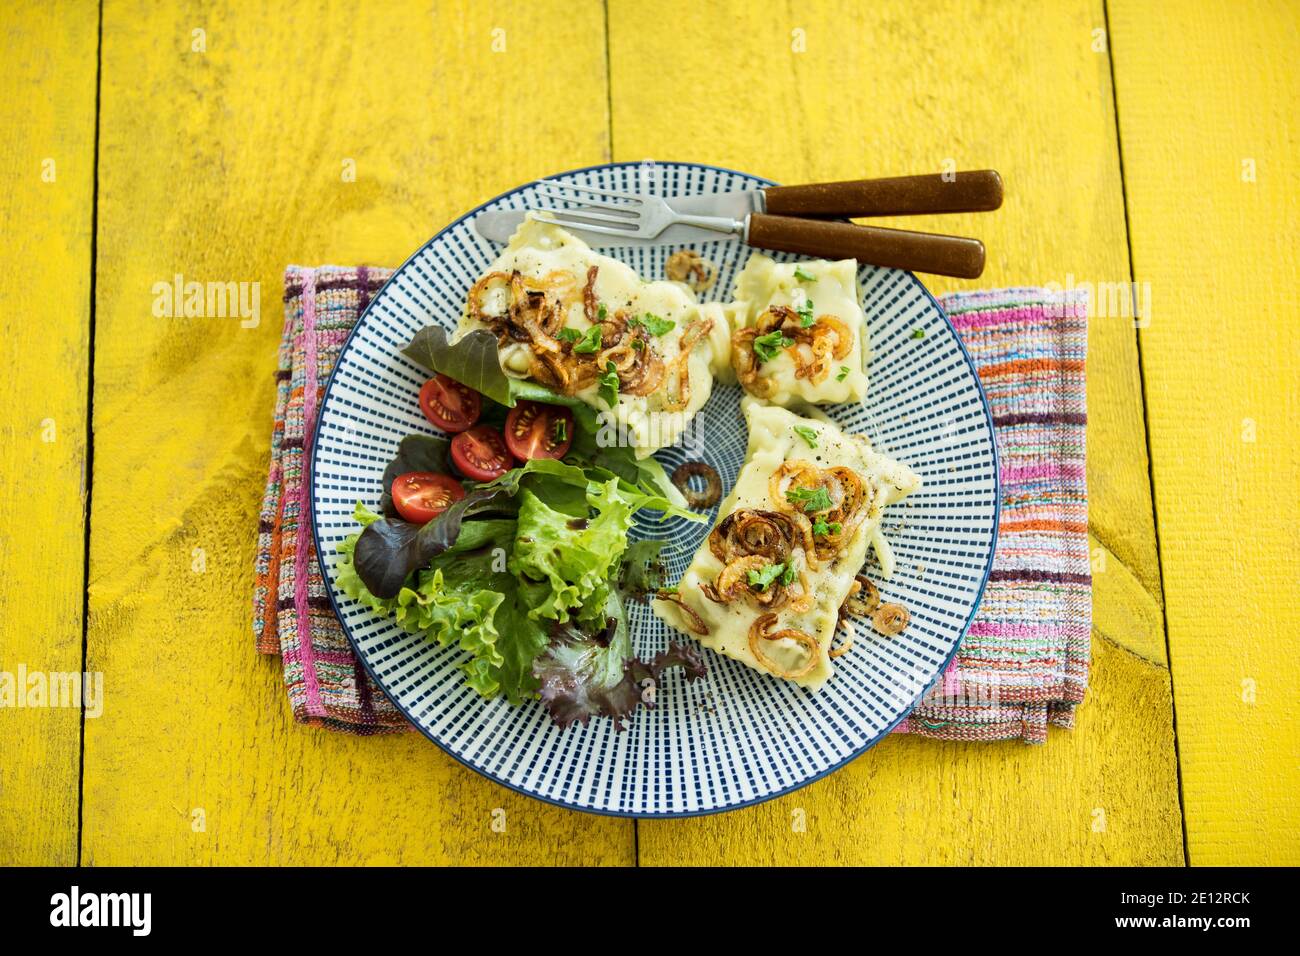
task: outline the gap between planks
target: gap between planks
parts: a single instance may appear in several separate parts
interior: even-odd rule
[[[1142,343],[1137,321],[1134,322],[1134,334],[1138,363],[1139,395],[1146,453],[1152,515],[1161,624],[1164,637],[1170,693],[1170,702],[1174,747],[1174,754],[1184,866],[1190,865],[1187,819],[1178,728],[1177,708],[1173,674],[1173,660],[1170,646],[1158,509],[1156,502],[1153,452],[1146,398],[1146,382]],[[1115,60],[1111,25],[1110,0],[1103,0],[1102,5],[1105,24],[1106,53],[1110,82],[1124,220],[1124,227],[1131,293],[1136,297],[1131,228],[1115,69]],[[1137,315],[1135,301],[1132,314]]]

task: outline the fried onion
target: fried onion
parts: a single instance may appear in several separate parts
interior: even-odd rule
[[[879,605],[872,613],[872,622],[877,631],[887,636],[894,636],[900,634],[906,627],[910,620],[909,612],[901,605],[888,603]]]
[[[683,494],[689,507],[697,509],[710,507],[720,499],[722,492],[722,480],[716,469],[706,463],[699,461],[691,461],[681,464],[672,474],[671,479],[673,483]],[[690,484],[690,478],[699,476],[705,479],[705,488],[701,491],[694,490]]]
[[[870,493],[858,474],[851,469],[838,466],[823,470],[807,460],[788,460],[775,470],[769,478],[768,493],[772,501],[798,525],[802,536],[806,560],[812,570],[818,570],[822,563],[833,559],[853,538],[869,511]],[[812,522],[804,508],[790,501],[787,494],[794,489],[813,490],[824,487],[831,501],[831,507],[815,513],[818,519],[829,527],[838,527],[839,531],[814,536]]]
[[[760,591],[749,584],[748,576],[750,572],[760,572],[772,564],[764,555],[749,555],[739,557],[726,564],[716,578],[713,587],[724,604],[743,596],[753,597],[759,604],[770,607],[784,603],[783,588],[778,584],[772,584]]]
[[[690,623],[689,629],[694,633],[700,636],[706,636],[710,634],[710,629],[697,612],[687,604],[678,592],[661,589],[654,594],[656,598],[676,605],[684,612]]]
[[[685,328],[678,339],[679,353],[666,367],[664,379],[669,383],[665,396],[664,409],[671,412],[681,411],[688,407],[691,394],[691,387],[689,362],[694,346],[713,328],[713,318],[694,321]]]
[[[794,628],[785,628],[772,634],[771,629],[776,624],[777,614],[767,613],[756,618],[749,628],[749,647],[755,658],[771,672],[785,679],[796,679],[809,673],[817,665],[819,654],[819,645],[813,637],[805,632]],[[784,670],[762,650],[761,642],[781,640],[790,639],[804,647],[808,653],[808,661],[797,670]]]
[[[878,589],[865,575],[859,574],[855,578],[849,592],[841,606],[839,613],[841,620],[849,614],[868,616],[880,606],[880,597]]]
[[[794,541],[794,524],[788,517],[778,512],[754,509],[737,509],[721,521],[710,534],[708,540],[711,552],[724,564],[736,557],[756,554],[765,556],[773,563],[785,562]]]
[[[753,339],[779,330],[791,342],[785,349],[795,365],[795,377],[809,380],[813,384],[820,384],[829,375],[833,362],[844,359],[852,350],[853,336],[848,326],[836,316],[824,314],[805,327],[801,315],[791,307],[778,305],[767,308],[751,327],[737,328],[732,335],[732,366],[743,387],[752,394],[762,397],[769,396],[773,387],[771,381],[758,374],[761,364],[753,350]]]
[[[692,290],[698,293],[706,290],[712,286],[716,278],[716,268],[713,263],[703,258],[699,253],[692,250],[683,249],[670,254],[665,267],[665,274],[669,280],[687,283]]]

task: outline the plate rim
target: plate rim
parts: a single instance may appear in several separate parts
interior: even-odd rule
[[[454,760],[484,778],[515,793],[575,812],[627,819],[674,819],[704,816],[738,810],[782,797],[808,786],[845,767],[888,737],[915,708],[906,710],[863,745],[833,765],[788,787],[734,804],[690,810],[668,811],[622,811],[575,805],[558,798],[532,792],[503,779],[455,753],[409,715],[406,709],[374,672],[338,605],[333,579],[326,574],[317,519],[315,487],[319,447],[319,426],[336,379],[337,371],[361,326],[384,291],[411,263],[444,234],[494,204],[538,184],[536,178],[490,198],[447,223],[409,255],[371,297],[342,344],[321,394],[320,406],[315,415],[307,477],[312,542],[316,552],[316,561],[332,610],[367,675],[416,730]],[[1000,532],[1001,502],[1001,460],[991,408],[976,366],[950,317],[929,288],[909,270],[896,270],[904,273],[918,286],[949,327],[975,383],[991,439],[994,504],[991,547],[988,560],[970,612],[953,647],[932,681],[915,696],[918,702],[939,683],[964,642],[980,606],[993,569]],[[747,172],[707,163],[666,160],[657,160],[654,165],[685,167],[717,171],[758,181],[764,188],[779,185],[775,181]],[[599,170],[643,166],[643,160],[591,164],[540,177],[554,179]]]

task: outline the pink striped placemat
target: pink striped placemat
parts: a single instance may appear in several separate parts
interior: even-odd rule
[[[976,363],[992,410],[1001,461],[1003,508],[994,568],[971,631],[942,681],[899,727],[897,731],[948,740],[1046,739],[1047,725],[1072,726],[1074,708],[1083,698],[1088,676],[1091,603],[1085,465],[1086,301],[1082,295],[1025,288],[955,294],[940,299]],[[259,518],[253,624],[258,652],[280,655],[293,716],[302,722],[363,735],[414,729],[364,671],[331,607],[312,544],[305,470],[323,386],[349,330],[391,272],[380,268],[291,267],[285,273],[285,321],[276,374],[277,394],[267,485]]]
[[[949,295],[940,300],[976,364],[992,412],[1000,459],[1002,510],[994,566],[974,623],[943,680],[897,729],[902,732],[953,740],[1046,739],[1048,724],[1072,727],[1075,707],[1084,699],[1090,661],[1091,577],[1087,527],[1085,364],[1087,344],[1086,295],[1021,288]]]

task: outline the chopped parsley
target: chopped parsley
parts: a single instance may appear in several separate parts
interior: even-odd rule
[[[797,576],[797,572],[793,564],[787,564],[781,575],[780,580],[783,585],[789,585],[793,583]]]
[[[573,352],[584,354],[594,354],[600,349],[602,342],[602,332],[599,326],[593,325],[582,334],[579,341],[573,345]]]
[[[634,350],[640,351],[645,349],[646,345],[644,340],[638,337],[631,340],[631,345]]]
[[[778,329],[764,335],[758,336],[753,340],[753,349],[760,362],[771,361],[783,350],[794,344],[794,340],[783,335],[784,334]]]
[[[810,448],[814,449],[818,447],[816,437],[816,433],[815,429],[809,426],[796,425],[793,428],[796,434],[804,440]]]
[[[815,277],[806,273],[797,265],[794,272],[794,275],[797,280],[806,282],[815,281]]]
[[[814,489],[810,488],[798,487],[787,489],[786,496],[791,503],[803,505],[803,510],[808,513],[828,511],[834,506],[826,489],[820,486]]]
[[[607,315],[607,310],[605,304],[601,303],[599,305],[597,313],[600,320],[604,320]]]
[[[840,522],[827,522],[822,518],[818,517],[812,524],[813,535],[820,536],[838,535],[842,531],[842,526]]]
[[[922,328],[916,328],[911,334],[911,339],[923,339],[926,334],[925,330]]]
[[[847,366],[841,366],[836,378],[837,381],[843,381],[850,374],[850,368]]]
[[[815,320],[813,302],[805,297],[802,306],[796,310],[801,319],[801,327],[807,328],[813,325]]]
[[[785,571],[786,565],[782,563],[768,565],[761,570],[749,570],[748,575],[748,582],[750,586],[763,591]]]
[[[598,379],[599,386],[597,395],[612,409],[617,404],[620,387],[620,382],[616,367],[612,361],[606,363],[606,370]]]
[[[576,329],[565,327],[557,331],[557,338],[566,342],[578,342],[582,337],[582,332]]]
[[[650,313],[645,313],[643,318],[631,318],[628,323],[631,327],[643,327],[653,336],[662,336],[675,327],[676,323],[672,320],[667,320]]]

